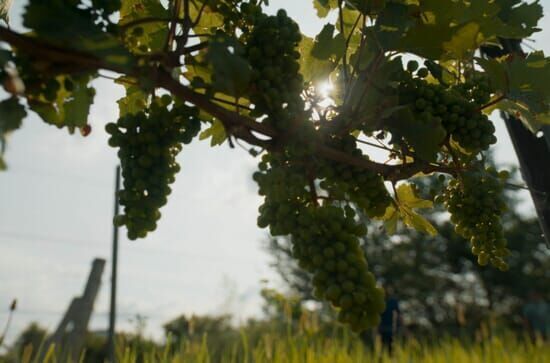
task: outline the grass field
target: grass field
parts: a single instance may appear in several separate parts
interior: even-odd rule
[[[173,344],[168,343],[162,347],[146,349],[134,343],[130,344],[120,343],[118,349],[118,363],[125,363],[275,363],[333,363],[384,362],[409,363],[415,362],[438,363],[463,363],[467,362],[478,363],[550,363],[550,345],[541,342],[533,343],[513,337],[511,334],[498,337],[488,338],[476,343],[465,343],[453,338],[441,338],[436,342],[422,342],[412,339],[396,344],[391,358],[384,350],[377,341],[368,348],[356,339],[344,336],[337,338],[304,334],[264,334],[252,345],[244,332],[238,342],[232,346],[220,349],[211,345],[207,336],[201,339]],[[32,358],[31,348],[29,347],[24,351],[21,363],[61,363],[52,349],[41,359]]]

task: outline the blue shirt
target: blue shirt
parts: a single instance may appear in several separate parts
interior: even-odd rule
[[[393,332],[394,318],[394,313],[399,313],[399,304],[396,298],[391,297],[386,300],[386,307],[384,311],[381,315],[381,321],[379,327],[379,331],[384,332],[391,333]]]

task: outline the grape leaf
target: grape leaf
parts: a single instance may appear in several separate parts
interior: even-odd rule
[[[58,45],[93,54],[108,63],[128,69],[134,65],[135,61],[133,57],[126,49],[116,36],[104,31],[97,21],[97,15],[88,8],[81,7],[79,3],[75,1],[70,4],[66,1],[60,0],[53,0],[45,2],[41,0],[30,0],[23,17],[23,25],[28,28],[34,30],[36,36]],[[62,18],[62,25],[59,23]]]
[[[543,52],[539,51],[531,53],[524,58],[518,56],[506,57],[495,59],[476,59],[477,63],[484,69],[490,80],[492,88],[497,92],[506,97],[507,100],[498,103],[497,107],[502,110],[518,117],[531,131],[536,132],[544,124],[549,124],[550,106],[550,89],[548,85],[550,81],[550,58],[545,56]]]
[[[227,135],[224,127],[222,123],[218,120],[214,120],[209,128],[200,133],[199,139],[202,140],[209,138],[211,138],[210,143],[211,146],[215,146],[220,145],[227,139]]]
[[[538,22],[543,16],[543,9],[538,0],[529,4],[519,0],[496,0],[496,2],[500,7],[499,17],[507,24],[511,25],[518,29],[523,29],[522,38],[527,37],[540,30],[537,27]]]
[[[216,90],[231,95],[240,96],[249,88],[252,71],[250,66],[246,59],[241,56],[244,52],[240,43],[236,40],[227,36],[220,35],[210,40],[208,50],[204,58],[208,62],[212,69],[213,78],[212,87]]]
[[[375,15],[381,12],[384,8],[386,4],[386,0],[345,0],[346,4],[356,10],[366,15]]]
[[[476,49],[483,43],[484,39],[483,35],[480,32],[480,25],[474,22],[469,22],[469,23],[462,25],[453,35],[449,41],[443,43],[443,49],[454,58],[461,60],[465,59],[470,54],[472,50]]]
[[[394,205],[389,205],[391,206],[388,206],[384,215],[381,219],[384,221],[384,226],[386,230],[387,233],[391,235],[395,234],[397,228],[397,224],[399,220],[400,215],[398,211],[395,207]]]
[[[383,110],[391,108],[397,104],[396,98],[391,96],[396,96],[395,84],[401,73],[403,71],[401,58],[397,57],[393,59],[386,58],[381,53],[375,54],[374,52],[368,57],[368,61],[365,60],[365,68],[361,69],[361,73],[353,81],[346,103],[346,107],[352,112],[360,115],[364,118],[368,118],[373,115],[380,115]]]
[[[66,87],[67,76],[58,76],[56,79],[61,85],[56,98],[53,102],[49,102],[43,99],[28,99],[29,106],[34,111],[47,123],[60,127],[68,126],[73,127],[81,127],[87,124],[90,107],[93,102],[95,94],[95,90],[88,85],[92,78],[90,75],[72,76],[72,86],[70,91]]]
[[[223,15],[215,11],[215,10],[211,5],[215,4],[217,1],[207,0],[203,0],[199,1],[191,1],[190,3],[189,10],[190,16],[196,24],[192,29],[198,34],[205,34],[214,33],[218,29],[223,28],[224,20]],[[202,8],[202,12],[200,18],[198,18],[199,12]]]
[[[411,184],[405,183],[401,183],[396,189],[397,199],[400,204],[408,207],[412,209],[433,208],[433,202],[429,200],[425,200],[418,197],[415,192]]]
[[[166,19],[170,17],[169,11],[162,6],[161,2],[153,0],[123,0],[120,12],[120,17],[119,24],[123,26],[135,20],[146,18],[153,18]],[[140,24],[139,25],[143,30],[140,36],[136,36],[137,41],[131,49],[138,52],[140,47],[148,48],[151,51],[161,51],[165,44],[168,34],[168,22],[149,22]],[[134,28],[126,30],[131,35]]]
[[[411,14],[413,7],[405,4],[394,2],[389,2],[384,9],[378,16],[375,26],[369,28],[375,36],[372,37],[381,48],[387,50],[396,48],[407,29],[415,24],[415,18]]]
[[[337,64],[329,60],[321,60],[311,55],[314,44],[314,40],[304,35],[299,46],[299,50],[301,55],[300,60],[300,71],[306,81],[310,81],[314,82],[319,81],[325,81],[334,70]]]
[[[342,57],[346,50],[346,40],[343,35],[344,34],[339,33],[333,36],[336,27],[332,24],[326,24],[321,31],[316,37],[311,50],[311,55],[320,60],[330,60],[338,61]]]
[[[336,9],[338,6],[337,0],[313,0],[313,5],[316,11],[318,17],[323,18],[325,18],[329,14],[332,9]]]
[[[531,112],[528,105],[520,101],[514,101],[505,99],[505,100],[500,101],[497,105],[500,110],[522,121],[522,122],[531,132],[535,133],[543,127],[543,125],[550,125],[550,112],[546,112],[536,113]]]
[[[122,98],[117,101],[119,108],[119,116],[121,117],[127,114],[136,114],[143,110],[146,106],[148,102],[148,97],[146,93],[140,88],[136,85],[129,83],[130,82],[135,82],[135,80],[126,77],[122,77],[117,80],[117,83],[121,84],[125,87],[126,91],[126,96]]]
[[[352,52],[355,47],[359,45],[361,38],[360,27],[361,13],[352,9],[344,8],[342,12],[342,20],[339,16],[336,22],[336,29],[342,32],[342,24],[343,28],[344,37],[347,38],[349,37],[352,30],[354,30],[354,34],[350,39],[350,43],[349,43],[352,48],[348,48],[348,52]],[[354,25],[357,24],[354,29]]]
[[[14,97],[11,97],[0,102],[0,135],[4,135],[21,127],[22,121],[27,114],[24,106],[20,105],[18,98]]]
[[[221,107],[225,108],[231,111],[237,112],[242,115],[245,116],[249,114],[248,106],[250,106],[250,101],[246,98],[243,97],[237,98],[233,96],[218,92],[215,95],[216,99],[213,101]],[[224,102],[218,102],[220,101],[226,101]],[[202,117],[201,120],[205,120]]]
[[[6,138],[9,133],[20,128],[23,120],[26,117],[27,113],[24,106],[19,103],[19,99],[15,97],[11,97],[0,102],[0,170],[6,170],[6,164],[2,157],[6,147]]]
[[[389,6],[381,13],[382,23],[377,27],[384,48],[413,53],[434,60],[440,59],[465,58],[467,54],[473,53],[479,46],[484,43],[497,41],[499,37],[508,38],[524,38],[537,30],[534,26],[540,17],[540,10],[538,5],[516,9],[505,9],[503,5],[491,0],[458,1],[423,0],[416,5],[410,4],[407,11],[402,7],[396,6]],[[395,20],[391,20],[390,14],[405,21],[397,25]],[[403,34],[397,41],[398,34]]]
[[[205,60],[205,51],[201,51],[194,57],[194,61],[186,65],[186,69],[184,73],[185,78],[190,82],[196,77],[200,78],[204,82],[208,84],[212,84],[212,68],[208,66]]]
[[[445,52],[444,49],[444,44],[450,41],[453,35],[453,29],[447,24],[418,24],[410,29],[399,41],[397,48],[399,50],[412,53],[429,59],[440,59]]]
[[[401,208],[401,213],[403,221],[406,225],[417,230],[417,231],[425,233],[433,236],[437,235],[437,231],[433,225],[424,217],[410,209],[405,207],[406,208]]]
[[[422,199],[417,196],[411,184],[403,183],[398,186],[396,190],[396,199],[395,203],[388,206],[382,220],[384,220],[385,227],[388,233],[391,234],[395,233],[398,219],[401,219],[406,226],[431,235],[436,235],[437,231],[429,221],[413,210],[415,209],[432,208],[434,203],[431,201]]]
[[[447,86],[454,83],[457,78],[456,74],[452,72],[454,65],[450,62],[448,62],[452,64],[446,64],[445,62],[441,62],[437,63],[430,60],[425,60],[424,65],[429,71],[431,76],[432,76],[441,84]]]
[[[435,161],[437,154],[446,135],[445,130],[441,124],[435,121],[431,122],[415,118],[409,107],[399,107],[391,114],[385,122],[388,126],[393,138],[392,142],[400,143],[400,138],[404,139],[407,144],[414,149],[416,156],[421,159],[427,161]]]

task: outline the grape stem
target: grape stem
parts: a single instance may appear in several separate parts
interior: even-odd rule
[[[475,110],[475,112],[479,112],[494,105],[507,98],[505,95],[502,95],[491,101]]]
[[[172,22],[182,24],[185,22],[185,19],[177,18],[150,17],[144,17],[119,25],[119,26],[122,31],[125,32],[132,28],[137,26],[142,25],[153,23],[166,22]]]
[[[319,206],[317,193],[316,191],[314,179],[312,175],[309,175],[309,186],[311,197],[312,202],[315,207],[317,207]]]
[[[349,79],[347,63],[347,52],[348,46],[346,46],[342,57],[343,71],[344,80],[345,84],[347,84]],[[340,27],[340,33],[345,37],[344,25],[343,12],[342,4],[342,0],[338,0],[338,8]],[[353,35],[353,29],[350,34],[350,37],[352,33]]]
[[[464,169],[460,166],[458,157],[454,151],[450,143],[450,138],[447,138],[445,145],[448,150],[448,151],[452,158],[452,163],[454,164],[457,176],[462,182],[462,174],[459,172]]]
[[[181,10],[182,0],[171,0],[172,6],[172,17],[170,21],[170,25],[168,34],[166,40],[164,50],[166,52],[172,51],[173,46],[173,42],[175,38],[177,25],[178,25],[178,16]],[[188,40],[185,38],[185,34],[187,34],[189,25],[188,13],[186,13],[183,20],[182,25],[184,29],[184,43]],[[186,2],[189,0],[183,0]]]
[[[505,186],[516,189],[521,189],[530,191],[530,192],[538,194],[544,197],[548,195],[548,193],[544,191],[539,190],[530,188],[528,186],[524,185],[520,185],[512,183],[507,182],[503,184],[505,185]]]
[[[396,182],[392,182],[391,184],[394,195],[395,200],[393,202],[396,207],[397,207],[399,203],[399,199],[396,188]]]
[[[202,42],[195,45],[183,48],[183,49],[181,52],[182,55],[189,54],[193,52],[201,50],[207,47],[210,44],[206,41],[204,42]]]
[[[197,93],[179,81],[179,77],[174,78],[169,71],[161,67],[152,69],[108,62],[92,54],[60,46],[35,37],[25,36],[0,25],[0,39],[10,44],[22,52],[63,67],[67,66],[69,73],[88,71],[108,70],[138,79],[144,74],[155,74],[154,87],[166,89],[182,100],[193,104],[217,119],[222,123],[228,133],[252,145],[258,146],[270,151],[276,151],[281,148],[276,141],[292,136],[277,131],[270,126],[222,107],[206,95]],[[451,174],[455,174],[455,169],[445,165],[435,165],[421,161],[415,161],[406,165],[387,165],[371,161],[364,157],[357,157],[328,146],[318,140],[315,146],[319,156],[331,160],[369,170],[381,174],[387,181],[396,181],[409,178],[419,172],[428,173],[437,172]]]
[[[355,139],[355,140],[360,143],[364,144],[381,149],[391,152],[392,152],[396,151],[386,146],[382,145],[375,144],[358,138]]]

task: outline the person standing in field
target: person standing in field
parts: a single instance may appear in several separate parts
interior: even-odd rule
[[[536,291],[530,291],[527,302],[524,306],[522,311],[524,324],[531,338],[535,340],[540,337],[544,340],[548,339],[548,335],[550,332],[550,305],[545,302],[541,294]]]
[[[384,311],[381,315],[381,321],[378,330],[383,347],[391,354],[393,350],[394,337],[401,324],[401,316],[398,299],[394,295],[393,287],[388,286],[385,288],[386,296],[386,307]]]

